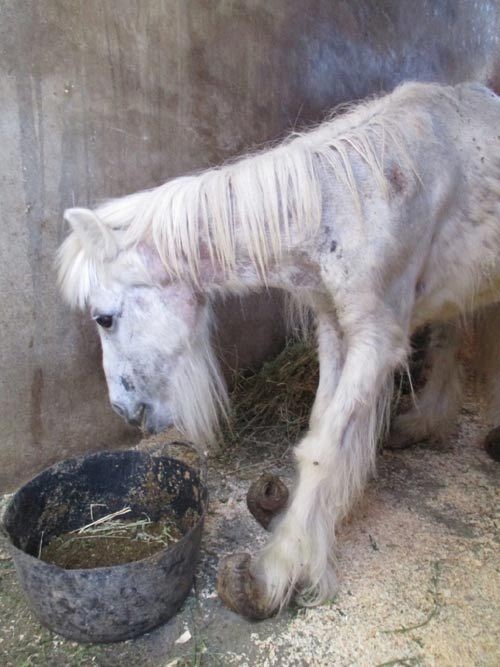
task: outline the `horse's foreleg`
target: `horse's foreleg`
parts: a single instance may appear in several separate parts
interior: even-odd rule
[[[318,386],[310,418],[310,429],[315,429],[334,396],[342,368],[344,353],[344,346],[339,330],[337,319],[334,312],[324,310],[316,314],[316,333],[320,371]],[[288,499],[288,491],[280,480],[265,473],[250,486],[247,496],[247,502],[248,508],[262,526],[267,530],[271,529],[277,515],[281,513],[286,506]]]
[[[457,358],[463,339],[463,330],[459,321],[453,321],[448,323],[434,324],[431,329],[431,335],[425,363],[429,370],[427,381],[417,396],[415,406],[408,411],[395,417],[386,446],[392,449],[403,449],[428,438],[443,439],[454,425],[461,405],[463,368]]]
[[[318,348],[319,370],[319,382],[310,417],[310,430],[315,428],[333,399],[340,377],[344,360],[344,345],[337,320],[333,312],[319,312],[316,316],[316,335]]]
[[[319,603],[331,597],[335,591],[335,574],[333,564],[333,548],[337,526],[363,488],[366,479],[374,464],[376,443],[390,401],[393,369],[406,357],[406,338],[400,327],[385,320],[369,322],[367,316],[354,334],[344,336],[346,354],[339,381],[331,400],[307,435],[295,450],[298,463],[298,482],[289,507],[276,527],[269,543],[252,564],[250,571],[270,611],[286,604],[297,589],[301,590],[303,600],[309,603]]]
[[[254,618],[262,618],[267,616],[279,606],[270,601],[265,593],[260,578],[256,579],[251,572],[254,568],[249,554],[235,554],[224,559],[219,567],[218,582],[218,594],[228,607],[246,616]],[[331,311],[319,311],[316,316],[316,331],[320,369],[319,383],[310,419],[311,429],[320,427],[323,418],[333,399],[342,370],[344,353],[344,344],[340,334],[336,317]],[[304,493],[305,479],[303,475],[299,478],[299,489]],[[280,603],[285,602],[285,593],[283,593]],[[298,500],[294,500],[295,506]]]

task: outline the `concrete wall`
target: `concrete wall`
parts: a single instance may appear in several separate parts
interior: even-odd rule
[[[207,167],[254,145],[280,135],[295,124],[319,118],[333,104],[389,88],[407,77],[446,81],[492,77],[498,49],[499,18],[496,0],[478,2],[454,0],[336,0],[0,0],[0,144],[1,148],[0,337],[0,490],[10,488],[51,462],[75,453],[126,443],[133,435],[108,408],[97,337],[85,316],[68,312],[57,294],[52,266],[54,253],[65,234],[61,212],[72,204],[91,205],[101,198],[135,191],[196,168]],[[282,332],[273,306],[252,298],[245,324],[234,305],[225,306],[222,316],[225,346],[235,348],[241,363],[258,361],[261,353],[280,344]]]

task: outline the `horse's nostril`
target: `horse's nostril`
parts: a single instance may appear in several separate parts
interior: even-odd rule
[[[144,404],[141,404],[135,411],[134,413],[127,417],[127,420],[130,425],[140,427],[142,423],[143,418],[146,407]]]
[[[114,411],[124,419],[131,425],[136,426],[141,426],[144,414],[146,408],[145,404],[140,404],[129,409],[117,403],[113,402],[111,404]]]

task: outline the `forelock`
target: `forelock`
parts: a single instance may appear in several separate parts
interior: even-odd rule
[[[56,264],[58,275],[58,283],[64,298],[72,308],[84,309],[88,304],[91,293],[100,288],[109,288],[111,284],[116,283],[141,285],[152,284],[152,280],[141,255],[135,247],[122,250],[115,259],[108,261],[91,255],[83,245],[76,234],[71,232],[61,246],[57,254]]]

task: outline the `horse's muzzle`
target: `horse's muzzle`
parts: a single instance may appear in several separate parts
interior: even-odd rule
[[[114,411],[129,423],[130,425],[139,427],[142,426],[143,420],[146,410],[146,405],[142,403],[138,405],[133,407],[133,409],[128,409],[124,406],[117,403],[111,403],[112,407]]]

